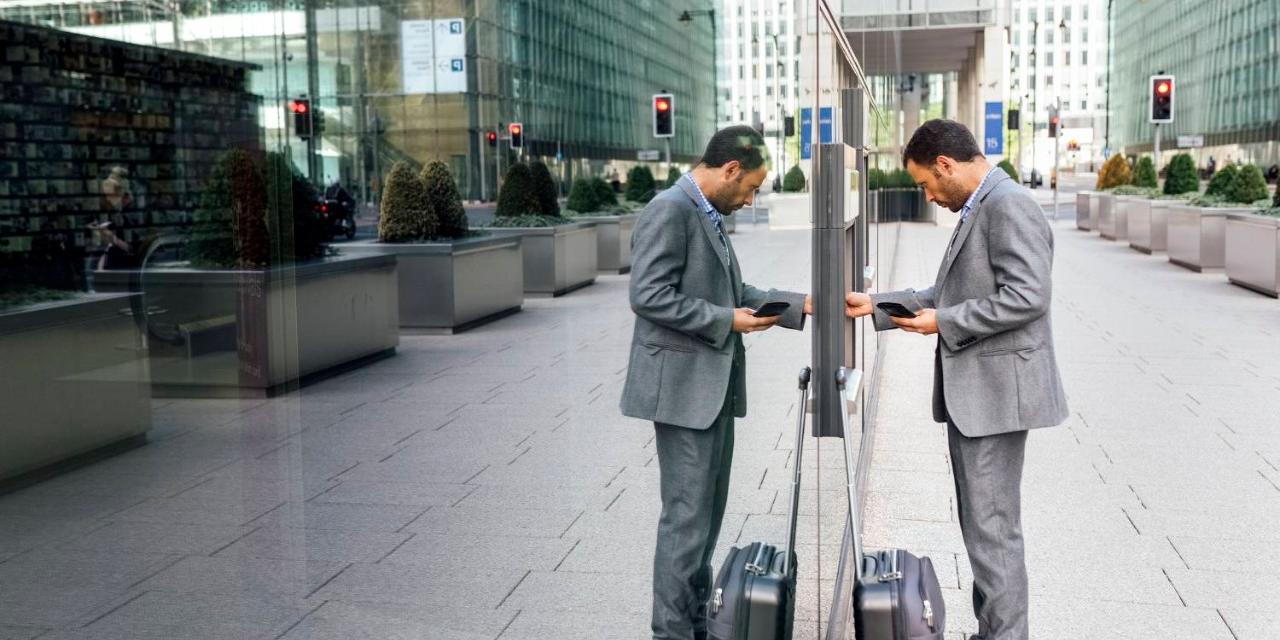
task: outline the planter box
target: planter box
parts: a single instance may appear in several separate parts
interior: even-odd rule
[[[1089,229],[1092,231],[1098,231],[1100,228],[1100,223],[1102,203],[1104,193],[1097,191],[1091,191],[1089,194]]]
[[[391,255],[397,259],[399,325],[402,329],[421,330],[428,332],[457,333],[520,311],[524,301],[522,252],[519,238],[507,236],[490,236],[429,243],[383,243],[374,241],[342,244],[343,251],[355,255]]]
[[[937,222],[933,208],[929,207],[922,190],[913,188],[885,188],[871,191],[871,197],[879,199],[880,220],[889,221],[916,222]]]
[[[1167,241],[1168,214],[1171,207],[1184,202],[1177,200],[1146,200],[1131,210],[1128,217],[1128,235],[1130,248],[1148,254],[1158,251],[1167,251]]]
[[[151,387],[139,329],[130,312],[139,296],[127,294],[87,294],[75,299],[36,305],[0,313],[0,348],[4,363],[0,379],[0,406],[4,407],[5,419],[0,425],[0,482],[85,454],[141,443],[151,426]]]
[[[302,264],[261,270],[209,270],[185,268],[160,268],[144,271],[97,271],[94,280],[100,290],[142,291],[147,308],[164,311],[147,316],[153,333],[168,339],[151,338],[149,350],[153,395],[176,397],[258,397],[276,395],[307,379],[395,353],[399,338],[396,258],[391,255],[334,257]]]
[[[1171,206],[1167,218],[1167,239],[1169,262],[1196,271],[1224,267],[1225,243],[1225,224],[1227,215],[1242,212],[1237,208],[1204,208],[1185,204]]]
[[[595,222],[597,232],[597,269],[602,272],[621,274],[629,273],[631,266],[631,237],[638,214],[617,216],[581,216],[576,219],[586,222]]]
[[[1225,228],[1225,268],[1229,282],[1274,297],[1280,297],[1280,218],[1252,214],[1238,213],[1227,216]]]
[[[1116,227],[1116,196],[1110,193],[1099,193],[1096,202],[1098,206],[1098,217],[1096,229],[1104,238],[1115,239]],[[1094,202],[1091,202],[1091,214]]]
[[[1110,229],[1100,230],[1104,239],[1126,241],[1129,237],[1129,221],[1131,217],[1138,209],[1147,207],[1149,199],[1143,196],[1114,196],[1112,223]]]
[[[524,268],[524,294],[536,296],[559,296],[594,283],[598,266],[598,239],[595,222],[578,222],[550,227],[488,229],[496,235],[521,238]]]
[[[1076,223],[1079,230],[1091,231],[1095,229],[1090,212],[1090,206],[1091,196],[1096,193],[1092,191],[1082,191],[1077,193],[1076,200]]]
[[[765,204],[769,211],[768,223],[770,229],[812,229],[812,223],[811,198],[809,193],[771,194]]]

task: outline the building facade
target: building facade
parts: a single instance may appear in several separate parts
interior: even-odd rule
[[[1116,3],[1113,9],[1115,51],[1112,59],[1111,134],[1113,147],[1135,155],[1153,150],[1155,128],[1149,121],[1150,99],[1150,76],[1162,72],[1175,75],[1174,123],[1160,127],[1163,151],[1176,149],[1178,136],[1202,136],[1204,147],[1188,149],[1204,167],[1212,156],[1217,164],[1239,161],[1267,167],[1280,161],[1280,4],[1272,0],[1242,0],[1202,3],[1185,0],[1172,0],[1162,3]],[[1173,156],[1162,153],[1162,163]]]

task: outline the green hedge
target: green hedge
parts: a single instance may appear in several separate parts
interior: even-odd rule
[[[1225,194],[1228,200],[1241,204],[1251,204],[1263,200],[1267,200],[1270,195],[1263,175],[1259,167],[1252,164],[1244,166],[1230,188]]]
[[[1132,185],[1142,188],[1149,188],[1153,189],[1158,187],[1158,182],[1157,173],[1151,157],[1144,156],[1138,161],[1136,170],[1133,175]]]
[[[646,203],[656,195],[655,190],[656,184],[653,174],[647,165],[637,165],[628,171],[625,199],[630,201]]]
[[[785,175],[782,186],[783,192],[801,192],[805,190],[806,186],[806,180],[803,172],[798,165],[794,165]]]
[[[999,162],[997,166],[1016,182],[1020,182],[1018,173],[1016,169],[1008,159],[1004,159]]]
[[[532,214],[537,215],[542,214],[541,204],[538,199],[535,188],[535,181],[529,166],[523,163],[515,163],[507,171],[497,202],[495,214],[499,217],[512,217]]]
[[[395,162],[385,180],[381,206],[378,232],[380,241],[391,243],[420,242],[437,232],[438,223],[427,194],[425,182],[405,162]]]
[[[434,237],[449,239],[459,239],[469,235],[469,226],[462,200],[455,181],[446,164],[438,159],[425,165],[420,175],[429,209],[434,215],[436,226]]]
[[[1205,190],[1204,196],[1226,198],[1228,193],[1233,187],[1239,173],[1239,169],[1233,164],[1227,164],[1212,176]]]
[[[1174,195],[1196,192],[1199,188],[1199,180],[1194,161],[1190,154],[1180,152],[1171,159],[1163,189],[1163,194]]]
[[[532,177],[534,194],[539,206],[539,210],[542,215],[553,216],[559,216],[560,210],[558,199],[558,187],[548,167],[542,161],[536,161],[530,164],[530,170]]]

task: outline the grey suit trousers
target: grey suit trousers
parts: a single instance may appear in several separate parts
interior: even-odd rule
[[[1028,640],[1028,582],[1020,517],[1021,497],[1020,491],[1027,432],[1021,431],[971,438],[964,435],[948,419],[948,443],[952,463],[961,531],[973,571],[973,605],[979,628],[978,639],[983,640]]]
[[[706,605],[713,579],[710,563],[716,546],[727,503],[734,443],[733,391],[735,378],[741,373],[733,366],[725,400],[719,415],[709,429],[699,430],[655,422],[655,441],[659,465],[662,508],[657,535],[653,575],[652,633],[655,640],[691,640],[706,629]]]

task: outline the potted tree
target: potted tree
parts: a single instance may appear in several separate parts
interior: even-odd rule
[[[1168,225],[1168,249],[1170,262],[1197,271],[1225,266],[1227,216],[1251,208],[1251,203],[1243,200],[1258,195],[1257,188],[1243,184],[1241,179],[1247,171],[1250,175],[1258,169],[1252,166],[1252,171],[1242,170],[1232,165],[1227,165],[1212,177],[1205,193],[1190,200],[1185,204],[1173,206],[1170,211]],[[1262,188],[1265,193],[1265,182]]]
[[[398,344],[395,257],[340,255],[326,246],[326,226],[316,212],[316,192],[281,153],[258,154],[235,148],[220,155],[204,191],[190,238],[160,239],[152,249],[168,243],[177,259],[166,263],[147,262],[138,270],[97,271],[94,278],[99,289],[142,292],[146,309],[165,309],[163,314],[143,314],[141,320],[147,333],[153,391],[156,395],[213,397],[274,395],[325,372],[393,354]]]
[[[1114,199],[1111,229],[1104,228],[1100,230],[1103,238],[1113,240],[1128,240],[1128,223],[1130,216],[1156,195],[1158,187],[1157,174],[1152,159],[1144,155],[1137,163],[1132,175],[1132,184],[1122,185],[1111,191]]]
[[[1241,171],[1228,193],[1228,198],[1240,204],[1251,204],[1252,212],[1239,212],[1228,215],[1226,223],[1224,265],[1229,282],[1274,297],[1280,297],[1280,187],[1274,197],[1270,197],[1263,175],[1256,165],[1247,165]]]
[[[627,196],[629,200],[623,203],[617,202],[612,191],[602,178],[575,179],[568,198],[566,216],[576,220],[595,223],[597,235],[597,268],[602,272],[620,274],[628,273],[631,268],[631,238],[641,202],[633,198],[643,198],[645,203],[654,196],[653,177],[646,167],[638,166],[628,174]]]
[[[445,163],[437,160],[427,163],[418,174],[402,162],[396,163],[386,177],[377,240],[344,244],[344,249],[359,254],[395,256],[398,262],[399,327],[413,331],[435,333],[458,333],[520,311],[523,304],[523,264],[520,239],[470,230],[457,186]]]
[[[769,229],[804,229],[811,228],[811,197],[806,191],[806,180],[803,172],[797,164],[785,173],[782,185],[782,193],[774,193],[768,197],[766,206],[769,210]]]
[[[1130,247],[1138,251],[1149,254],[1167,249],[1167,216],[1172,205],[1183,202],[1197,193],[1199,189],[1199,182],[1194,161],[1188,153],[1178,153],[1170,162],[1165,182],[1160,193],[1149,198],[1140,200],[1128,211],[1127,226]]]
[[[1096,184],[1096,191],[1090,193],[1089,218],[1089,229],[1098,231],[1105,237],[1115,238],[1115,190],[1125,185],[1131,185],[1134,176],[1129,165],[1122,156],[1116,154],[1107,160],[1099,174]],[[1077,227],[1081,226],[1078,220]]]
[[[551,210],[545,198],[539,198],[534,171],[528,164],[514,163],[508,171],[497,204],[495,219],[488,230],[497,235],[520,238],[523,252],[524,291],[526,295],[545,296],[559,296],[594,283],[597,271],[598,253],[596,223],[561,216],[557,206]],[[609,185],[602,180],[590,186],[597,197],[616,200]]]

